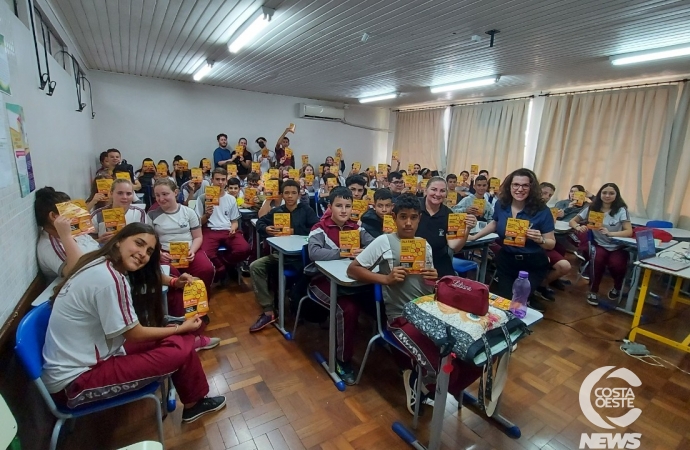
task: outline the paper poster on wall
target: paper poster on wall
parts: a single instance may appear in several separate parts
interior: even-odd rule
[[[12,168],[12,149],[8,137],[8,131],[6,127],[5,120],[4,111],[0,111],[0,189],[6,188],[12,184],[14,176]]]
[[[11,95],[10,79],[10,71],[7,52],[5,45],[5,40],[4,36],[0,33],[0,92]]]
[[[10,136],[15,157],[20,186],[21,196],[25,197],[35,190],[35,184],[29,146],[25,128],[25,121],[23,109],[20,105],[6,103],[5,105],[7,112]]]

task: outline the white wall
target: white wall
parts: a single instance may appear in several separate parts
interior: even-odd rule
[[[68,74],[49,55],[52,80],[58,82],[53,97],[38,89],[39,83],[33,41],[30,31],[9,9],[6,2],[0,2],[0,32],[4,35],[9,49],[14,48],[14,53],[9,52],[12,96],[1,95],[4,102],[18,104],[24,107],[27,132],[37,189],[47,185],[66,192],[76,198],[86,196],[91,169],[92,137],[91,133],[92,125],[89,112],[79,113],[75,111],[77,103],[73,77]],[[4,281],[0,299],[0,323],[4,323],[26,290],[37,274],[35,251],[37,232],[33,212],[34,194],[21,198],[14,160],[12,156],[12,185],[0,190],[0,252],[3,256],[3,262],[0,266],[0,280]],[[0,126],[7,127],[7,122],[4,104],[0,104]],[[41,47],[40,52],[42,59],[43,51]]]
[[[252,92],[198,84],[93,71],[97,142],[94,154],[110,147],[118,148],[129,163],[138,168],[145,157],[170,160],[179,153],[195,166],[202,157],[210,157],[217,146],[216,135],[222,132],[228,135],[232,148],[240,137],[248,138],[251,152],[260,150],[253,140],[260,136],[267,137],[271,149],[288,124],[295,123],[297,132],[289,137],[299,165],[299,155],[309,154],[311,164],[323,162],[328,155],[334,155],[335,149],[341,147],[347,164],[358,161],[366,166],[385,161],[376,159],[385,156],[392,135],[384,131],[372,131],[335,122],[297,118],[297,103],[326,104],[313,100]],[[348,122],[375,128],[388,128],[389,110],[371,107],[350,106],[345,116]]]

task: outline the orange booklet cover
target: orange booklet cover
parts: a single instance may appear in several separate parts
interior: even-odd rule
[[[279,179],[280,177],[279,170],[277,169],[269,169],[268,174],[269,172],[269,178],[273,179]]]
[[[586,193],[581,191],[576,191],[578,192],[573,193],[573,200],[575,200],[577,206],[583,206],[586,197]]]
[[[220,186],[206,186],[204,192],[205,196],[205,200],[206,206],[218,206],[219,204],[220,190]]]
[[[118,179],[125,179],[131,182],[132,181],[129,172],[116,172],[115,174],[115,178]]]
[[[187,171],[189,168],[189,164],[187,160],[178,160],[177,162],[178,170],[185,171]]]
[[[290,213],[274,213],[274,227],[279,228],[282,230],[279,235],[282,236],[288,236],[292,234],[291,224],[290,217]]]
[[[454,191],[449,191],[445,200],[444,199],[444,204],[450,208],[456,206],[458,202],[457,197],[458,197],[458,193]]]
[[[410,189],[411,194],[412,193],[416,193],[417,189],[417,176],[415,175],[405,175],[404,178],[405,187]]]
[[[479,171],[479,165],[473,164],[471,165],[470,174],[473,175],[478,175]]]
[[[97,179],[96,181],[96,185],[98,193],[104,194],[107,199],[110,195],[110,191],[114,180],[107,178],[104,179]]]
[[[600,230],[603,226],[604,217],[605,213],[600,212],[588,211],[588,219],[587,228],[594,230]]]
[[[359,221],[361,217],[368,209],[368,204],[367,200],[353,200],[352,210],[351,215],[351,219],[354,221]]]
[[[378,165],[377,177],[383,177],[387,176],[388,172],[387,164],[383,163],[379,164]]]
[[[244,191],[244,199],[245,205],[250,206],[254,206],[255,204],[253,199],[258,196],[256,188],[251,188],[247,187]]]
[[[409,274],[419,274],[426,266],[426,240],[421,238],[414,239],[401,239],[401,244],[400,259],[401,265]]]
[[[70,220],[71,235],[78,235],[90,233],[95,233],[96,231],[93,226],[89,212],[85,209],[71,201],[55,204],[59,214]]]
[[[191,180],[196,183],[199,183],[203,181],[203,170],[200,168],[192,168],[191,171]]]
[[[483,216],[484,214],[485,207],[486,201],[485,199],[479,199],[475,198],[473,201],[472,206],[476,208],[478,210],[477,215],[478,216]]]
[[[304,178],[305,178],[305,184],[308,186],[313,186],[315,176],[312,174],[306,174]]]
[[[523,247],[526,245],[526,233],[530,225],[528,220],[509,218],[507,221],[504,241],[503,244],[508,246]]]
[[[201,161],[202,165],[202,169],[205,171],[207,171],[211,170],[211,161],[207,158],[203,158]]]
[[[111,232],[116,232],[120,230],[125,227],[126,223],[125,216],[125,212],[123,208],[111,208],[102,210],[102,215],[106,233]]]
[[[260,162],[252,162],[252,172],[257,173],[261,173],[261,171]]]
[[[558,220],[559,208],[551,207],[550,210],[552,214],[554,221],[556,221]]]
[[[189,265],[188,258],[190,247],[188,242],[171,242],[169,245],[169,253],[171,257],[170,266],[178,268],[187,268]]]
[[[202,280],[197,280],[185,285],[183,292],[183,304],[185,311],[185,319],[193,318],[196,315],[203,316],[207,314],[209,310],[207,291]]]
[[[340,257],[349,257],[353,256],[351,252],[353,248],[354,249],[360,248],[360,234],[359,230],[347,230],[339,232],[339,237]]]
[[[464,236],[466,225],[465,221],[466,217],[466,213],[453,213],[448,215],[448,225],[446,234],[447,240],[451,240],[460,238]]]
[[[279,181],[275,179],[270,179],[266,181],[265,180],[264,194],[266,198],[271,199],[276,199],[280,198],[279,187]]]
[[[301,155],[302,166],[309,164],[309,156],[307,155]]]
[[[383,232],[387,234],[388,233],[398,232],[397,231],[397,226],[392,216],[393,215],[384,215],[383,222]]]

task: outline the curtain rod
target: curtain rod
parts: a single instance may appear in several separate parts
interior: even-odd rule
[[[421,111],[426,110],[439,109],[448,107],[465,106],[469,106],[474,105],[491,103],[508,101],[526,99],[531,99],[535,97],[533,94],[529,96],[511,98],[492,100],[482,101],[470,103],[451,104],[447,105],[429,107],[425,108],[420,108],[398,109],[392,111],[395,112],[402,112]]]
[[[618,90],[638,88],[653,86],[676,84],[689,81],[690,79],[686,78],[677,80],[662,82],[623,86],[612,87],[586,90],[566,92],[560,93],[553,93],[541,94],[538,96],[542,97],[559,96],[575,94],[597,92],[613,90]]]

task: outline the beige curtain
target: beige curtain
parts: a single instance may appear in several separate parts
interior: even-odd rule
[[[666,205],[665,210],[666,214],[665,218],[681,228],[690,229],[690,84],[686,82],[683,86],[682,94],[679,101],[671,134],[669,156],[665,179],[666,194],[664,198]]]
[[[522,167],[525,147],[525,133],[528,119],[529,99],[523,99],[466,106],[457,106],[452,108],[448,153],[448,172],[458,174],[463,170],[469,171],[472,164],[478,164],[480,168],[488,170],[491,176],[502,178],[513,170]]]
[[[556,184],[558,199],[566,198],[570,185],[581,184],[593,194],[606,182],[614,182],[620,187],[623,197],[631,211],[637,216],[661,218],[663,214],[665,193],[664,178],[668,161],[670,135],[678,89],[674,84],[650,88],[621,90],[553,97],[547,98],[542,116],[536,152],[535,171],[540,181],[548,181]]]
[[[399,168],[407,170],[408,164],[420,164],[422,168],[426,168],[442,170],[445,168],[445,141],[443,120],[445,108],[403,112],[398,111],[393,144],[393,151],[399,151],[401,164]]]

